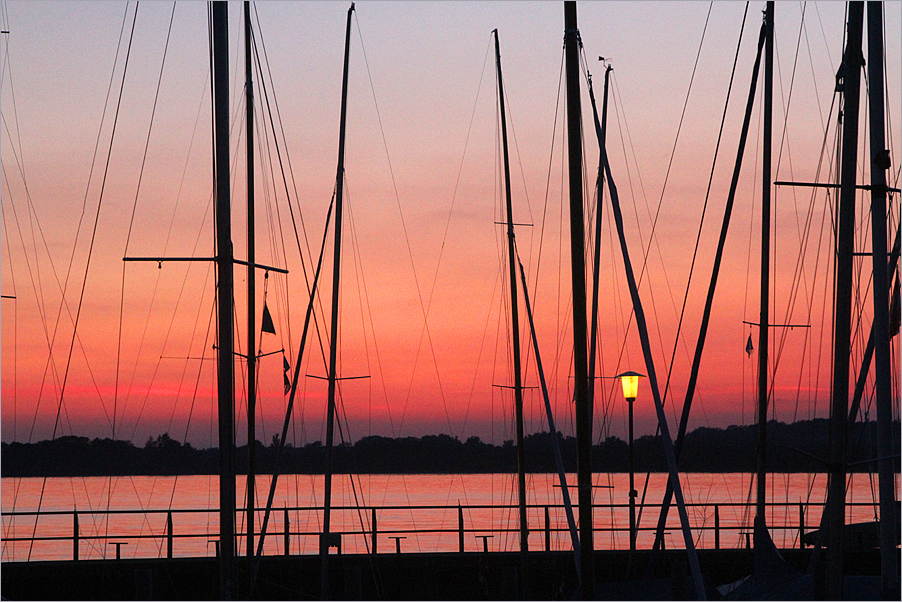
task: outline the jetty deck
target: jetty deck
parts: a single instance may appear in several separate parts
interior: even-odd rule
[[[383,599],[406,600],[518,600],[519,552],[460,553],[411,553],[366,555],[354,554],[330,556],[330,596],[340,600]],[[218,562],[217,558],[193,558],[20,562],[7,562],[2,564],[2,596],[10,600],[205,600],[218,598]],[[628,551],[597,551],[594,556],[598,599],[656,599],[692,599],[693,593],[684,550],[664,550],[654,579],[643,579],[651,551],[640,550],[631,555]],[[284,600],[320,599],[320,557],[315,555],[263,556],[254,595],[255,599]],[[569,599],[576,590],[576,572],[572,552],[529,552],[529,599]],[[710,587],[739,580],[751,573],[753,566],[752,550],[745,549],[697,551]],[[879,575],[879,551],[863,550],[844,554],[846,574]],[[812,551],[795,549],[780,551],[791,565],[804,572]],[[247,600],[248,566],[245,558],[239,558],[239,597]]]

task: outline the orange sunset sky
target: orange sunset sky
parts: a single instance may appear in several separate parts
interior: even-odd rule
[[[15,2],[3,6],[2,65],[2,295],[2,349],[2,440],[33,441],[66,435],[131,439],[138,445],[162,432],[204,448],[216,444],[213,266],[209,263],[124,263],[123,256],[209,257],[213,255],[211,137],[207,6],[199,3],[140,3],[87,3]],[[513,394],[510,362],[509,305],[501,180],[492,30],[499,29],[510,139],[514,221],[520,257],[525,267],[556,424],[566,435],[574,434],[569,235],[567,200],[562,3],[357,2],[351,33],[339,376],[371,378],[342,381],[340,413],[345,441],[372,434],[406,436],[442,433],[499,442],[513,438]],[[581,2],[577,10],[587,66],[601,100],[605,56],[613,67],[609,105],[608,147],[634,268],[644,270],[641,287],[661,387],[671,373],[666,405],[674,433],[688,378],[736,150],[764,2],[748,4],[733,86],[679,339],[677,330],[745,7],[741,2]],[[253,8],[263,79],[257,78],[257,262],[290,270],[257,277],[257,325],[265,299],[277,333],[258,335],[260,359],[258,439],[268,444],[284,418],[282,352],[294,370],[311,278],[335,181],[343,49],[347,2],[264,3]],[[782,422],[827,416],[831,373],[832,197],[805,189],[774,187],[771,322],[811,327],[774,330],[772,416]],[[690,427],[753,423],[757,358],[744,350],[758,316],[762,119],[759,87]],[[773,179],[827,182],[835,165],[835,78],[843,46],[843,2],[780,3],[776,7]],[[598,375],[611,376],[630,369],[646,373],[606,193],[602,201]],[[316,320],[307,344],[290,441],[297,445],[324,439],[326,384],[328,344],[333,238],[328,231]],[[230,3],[233,239],[236,258],[246,258],[242,5]],[[885,4],[888,144],[893,158],[889,185],[899,187],[902,3]],[[597,381],[595,438],[626,434],[626,405],[614,380]],[[855,372],[871,321],[870,258],[856,258],[856,304],[863,316],[853,327]],[[586,217],[595,220],[598,151],[583,79]],[[235,266],[237,345],[246,354],[246,268]],[[525,391],[526,433],[548,429],[539,390]],[[539,384],[521,292],[521,337],[526,387]],[[654,433],[656,419],[646,381],[636,403],[637,435]],[[238,442],[244,442],[246,369],[236,360]],[[870,251],[870,218],[861,195],[856,251]],[[891,204],[892,233],[899,221],[898,195]],[[869,166],[859,158],[860,182],[869,183]],[[860,139],[867,141],[863,104]]]

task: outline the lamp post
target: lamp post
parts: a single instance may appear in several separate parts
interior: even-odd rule
[[[639,378],[646,376],[633,371],[628,371],[614,377],[620,378],[624,396],[628,404],[629,458],[629,508],[630,530],[630,551],[635,553],[636,545],[636,515],[635,500],[637,493],[634,483],[633,420],[633,403],[637,396]]]

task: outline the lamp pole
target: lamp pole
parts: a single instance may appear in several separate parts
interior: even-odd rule
[[[639,379],[646,376],[633,371],[628,371],[613,377],[620,379],[624,396],[628,404],[628,423],[629,445],[628,449],[629,457],[629,509],[630,531],[630,551],[635,553],[636,545],[636,537],[637,533],[635,500],[638,494],[635,488],[634,459],[634,434],[633,403],[637,396]]]
[[[635,502],[637,494],[634,482],[634,440],[633,417],[633,403],[636,398],[627,398],[628,405],[629,439],[629,509],[630,531],[630,552],[635,552],[636,548],[636,513]]]

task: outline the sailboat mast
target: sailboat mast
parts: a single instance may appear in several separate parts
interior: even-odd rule
[[[246,543],[247,547],[247,558],[254,556],[255,491],[256,397],[256,348],[255,307],[256,284],[255,279],[256,269],[255,264],[254,161],[253,98],[250,3],[245,0],[244,6],[246,124],[247,218],[247,259],[248,263],[247,278],[247,368],[248,372],[247,399],[247,447],[248,461],[246,495],[247,513],[246,523],[247,527]]]
[[[873,337],[875,350],[876,400],[878,431],[878,459],[880,519],[878,526],[884,599],[891,599],[899,593],[899,577],[894,558],[894,530],[899,530],[895,518],[895,494],[893,460],[892,394],[889,319],[889,276],[887,268],[886,170],[890,167],[889,154],[885,147],[883,9],[880,2],[867,2],[868,35],[868,70],[870,127],[872,243],[874,316],[873,321]]]
[[[567,102],[570,214],[571,270],[573,294],[574,386],[577,439],[577,473],[580,539],[580,588],[582,600],[594,597],[594,545],[593,541],[591,452],[592,432],[588,385],[585,263],[582,179],[582,137],[579,60],[579,48],[581,44],[577,23],[576,0],[569,0],[564,3],[565,31],[565,66]]]
[[[759,321],[758,360],[758,414],[757,437],[757,478],[756,515],[760,520],[765,521],[766,479],[766,444],[768,385],[769,296],[770,262],[771,200],[772,177],[771,166],[773,83],[773,44],[774,2],[769,0],[766,4],[765,15],[765,41],[763,117],[762,196],[760,308]]]
[[[599,163],[599,169],[597,177],[597,196],[593,264],[593,291],[591,311],[591,319],[588,367],[589,391],[590,399],[589,403],[591,419],[594,424],[595,363],[597,347],[598,313],[599,298],[598,298],[600,271],[602,214],[601,210],[604,185],[604,163],[603,156]],[[599,145],[606,153],[606,135],[609,80],[612,67],[608,64],[605,68],[602,114],[599,129]],[[589,92],[594,107],[594,95],[590,80]],[[634,490],[631,484],[630,491]]]
[[[218,375],[217,379],[220,465],[219,495],[220,499],[220,599],[227,600],[233,599],[237,580],[234,553],[235,519],[234,413],[233,300],[233,253],[231,237],[229,142],[229,100],[228,7],[226,2],[212,2],[213,85],[215,152],[214,158],[216,209],[216,263],[218,287],[217,363]]]
[[[856,189],[860,82],[862,61],[863,2],[850,2],[848,11],[847,43],[842,64],[843,110],[841,174],[836,247],[834,348],[833,379],[830,424],[830,470],[828,482],[826,594],[827,599],[841,599],[843,583],[842,576],[842,531],[845,519],[845,495],[846,479],[845,456],[849,387],[852,288]]]
[[[332,474],[334,435],[338,326],[340,279],[344,165],[347,98],[351,20],[354,7],[353,2],[348,10],[347,18],[343,70],[337,174],[336,179],[333,271],[328,388],[327,428],[326,433],[327,460],[325,477],[323,533],[320,544],[320,552],[322,559],[322,597],[328,598],[328,557],[331,510]]]
[[[604,167],[606,160],[606,136],[609,81],[612,68],[609,64],[605,68],[601,121],[599,125],[591,79],[589,83],[589,93],[593,109],[600,151],[599,169],[597,177],[597,196],[593,262],[592,285],[591,324],[589,331],[589,339],[588,374],[587,378],[588,390],[589,424],[594,426],[594,403],[598,321],[599,290],[602,220],[602,204],[604,185]],[[630,451],[629,456],[629,468],[630,480],[629,487],[630,551],[635,552],[636,533],[635,528],[636,524],[634,475],[632,447],[633,437],[632,403],[630,403],[629,438]]]
[[[520,332],[519,323],[515,239],[512,209],[508,143],[499,38],[497,28],[493,32],[495,40],[496,66],[499,96],[506,208],[507,219],[508,259],[509,268],[511,315],[511,334],[513,359],[517,460],[520,545],[521,552],[525,554],[528,550],[528,530],[526,510],[526,492],[524,446],[523,406],[520,347]]]

